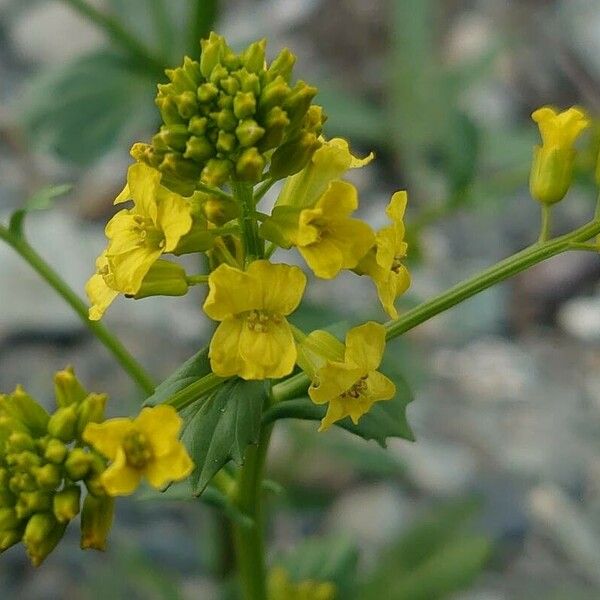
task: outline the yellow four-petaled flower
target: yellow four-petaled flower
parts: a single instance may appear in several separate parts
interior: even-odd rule
[[[324,431],[334,423],[348,416],[357,424],[361,416],[368,412],[375,402],[391,399],[395,393],[395,386],[393,382],[377,370],[381,362],[385,346],[385,327],[372,321],[360,326],[349,330],[346,336],[344,356],[337,360],[328,360],[316,371],[315,378],[309,388],[309,397],[317,404],[328,404],[327,412],[321,423],[319,431]]]
[[[209,356],[213,373],[225,377],[236,375],[247,380],[285,377],[293,370],[297,354],[291,329],[285,317],[296,309],[302,297],[306,283],[306,277],[299,268],[282,264],[273,264],[265,260],[259,260],[251,263],[245,271],[222,264],[209,275],[209,293],[204,304],[204,311],[212,319],[221,321],[210,343]]]
[[[110,419],[102,423],[91,423],[86,426],[82,438],[112,462],[101,476],[101,483],[108,494],[112,496],[123,496],[132,494],[144,476],[153,488],[160,489],[171,482],[184,479],[192,472],[194,465],[185,448],[178,438],[182,425],[182,420],[172,406],[160,405],[156,407],[144,408],[135,419],[123,418]]]

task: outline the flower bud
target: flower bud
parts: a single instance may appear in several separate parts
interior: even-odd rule
[[[20,494],[15,507],[15,512],[19,519],[23,519],[35,513],[46,511],[51,509],[52,504],[51,495],[38,490],[39,491],[23,492]]]
[[[241,155],[236,164],[236,176],[242,181],[252,182],[260,179],[262,173],[265,167],[265,160],[258,150],[254,147],[249,147]]]
[[[265,62],[266,40],[264,38],[249,45],[247,49],[243,52],[242,61],[247,71],[251,73],[257,73],[264,69]]]
[[[248,147],[256,145],[265,133],[265,129],[259,126],[257,122],[252,119],[247,119],[242,121],[235,131],[235,134],[239,142],[242,147]]]
[[[66,472],[69,478],[74,481],[77,481],[85,478],[88,474],[93,461],[91,454],[81,448],[75,448],[71,450],[64,464]]]
[[[17,516],[16,511],[12,508],[0,508],[0,531],[15,529],[20,524],[20,520]]]
[[[31,436],[24,432],[13,432],[8,438],[6,444],[6,448],[8,452],[16,452],[28,450],[34,450],[35,446],[34,442]]]
[[[22,472],[17,472],[12,475],[9,480],[8,487],[11,492],[15,494],[19,494],[26,491],[35,491],[37,487],[36,483],[33,477],[30,473]]]
[[[0,395],[0,411],[4,411],[5,415],[21,422],[27,429],[36,434],[41,435],[45,432],[49,417],[48,413],[30,396],[26,392],[22,386],[18,385],[13,393],[9,395]]]
[[[62,473],[60,468],[54,464],[49,463],[31,470],[32,474],[41,489],[50,490],[56,489],[59,485],[62,479]]]
[[[108,396],[105,394],[90,393],[87,397],[80,405],[78,408],[78,417],[77,430],[79,435],[82,433],[88,423],[93,422],[100,422],[104,417],[104,412]]]
[[[206,164],[203,170],[202,169],[201,180],[205,183],[211,185],[218,186],[224,183],[229,177],[232,170],[232,164],[230,161],[221,159],[210,159]]]
[[[63,441],[64,442],[70,442],[75,439],[77,432],[77,425],[78,417],[76,404],[72,404],[58,409],[50,418],[48,425],[48,433],[53,437]]]
[[[137,299],[153,296],[161,295],[168,296],[182,296],[186,294],[188,290],[188,286],[185,269],[176,263],[161,259],[155,262],[144,279],[140,288],[134,297]],[[94,423],[102,420],[104,405],[102,405],[102,414],[98,413],[99,405],[99,400],[92,400],[96,406],[96,414],[101,415],[93,419]],[[79,432],[82,432],[89,420],[85,423],[80,419]],[[106,400],[106,396],[104,396],[104,404]]]
[[[63,408],[81,402],[88,394],[75,375],[73,368],[69,366],[65,369],[56,373],[54,379],[54,388],[56,400],[59,407]]]
[[[27,524],[23,535],[23,539],[29,558],[34,566],[39,566],[50,552],[51,552],[63,536],[65,527],[57,522],[53,515],[49,513],[37,513],[30,518]]]
[[[81,549],[88,549],[105,550],[106,546],[106,540],[112,524],[114,512],[114,499],[108,496],[98,496],[88,495],[84,500],[81,517]]]
[[[187,142],[184,154],[183,153],[184,158],[192,159],[198,162],[204,162],[216,155],[216,150],[212,143],[204,137],[191,136],[187,141]]]
[[[12,530],[6,530],[0,532],[0,552],[3,552],[20,541],[22,537],[22,531],[18,529],[14,529]]]
[[[42,460],[35,452],[29,451],[25,451],[21,452],[6,455],[6,462],[8,466],[17,468],[23,471],[28,471],[35,467],[37,467],[41,464]]]
[[[59,523],[67,523],[75,517],[79,513],[80,507],[80,501],[81,491],[79,486],[73,485],[65,488],[54,495],[53,502],[53,514]]]
[[[271,160],[270,175],[276,179],[281,179],[294,174],[302,170],[307,164],[316,150],[320,147],[321,143],[314,133],[304,132],[297,138],[285,143],[278,148],[273,155]]]
[[[213,196],[209,196],[202,204],[202,209],[205,216],[208,221],[218,226],[224,225],[226,223],[237,217],[239,212],[238,206],[234,201],[226,200],[222,198]]]
[[[271,81],[280,75],[284,80],[288,81],[291,75],[296,59],[295,55],[288,49],[284,47],[268,68],[266,74],[266,80]]]
[[[64,460],[67,455],[68,451],[67,446],[63,442],[55,438],[53,438],[48,441],[44,453],[44,458],[50,462],[56,464],[61,464]]]
[[[208,78],[215,67],[219,62],[221,57],[224,52],[225,41],[223,37],[211,32],[208,40],[201,40],[201,49],[200,70],[202,75],[206,78]]]
[[[532,114],[532,119],[538,124],[542,139],[542,146],[535,146],[530,178],[530,190],[532,197],[542,203],[553,204],[563,199],[567,192],[572,182],[575,153],[574,143],[585,128],[589,126],[589,121],[583,111],[574,107],[557,114],[552,108],[544,107],[539,109]]]

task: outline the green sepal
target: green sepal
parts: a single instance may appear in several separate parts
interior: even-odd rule
[[[276,206],[273,210],[271,216],[263,222],[260,228],[260,236],[265,239],[272,242],[281,247],[288,249],[294,245],[297,236],[300,213],[302,209],[291,206],[283,205],[285,206]]]

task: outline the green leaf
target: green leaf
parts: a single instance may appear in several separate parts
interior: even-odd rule
[[[414,441],[414,435],[406,419],[406,407],[412,400],[412,394],[406,382],[400,378],[395,379],[397,390],[394,399],[375,403],[367,414],[363,415],[356,426],[348,417],[336,423],[336,425],[366,440],[374,440],[384,448],[388,438],[399,438]],[[314,404],[308,396],[296,399],[280,402],[266,411],[263,417],[265,423],[273,422],[279,419],[290,418],[319,421],[325,416],[326,406]]]
[[[126,61],[110,52],[102,51],[81,58],[67,65],[47,71],[35,78],[25,95],[21,116],[26,129],[34,143],[57,154],[60,158],[82,165],[90,164],[115,146],[132,143],[134,134],[152,124],[157,118],[153,104],[155,82],[147,75],[135,69]]]
[[[23,224],[26,216],[29,212],[42,210],[46,210],[52,207],[56,198],[66,194],[72,189],[72,184],[63,184],[61,185],[45,186],[33,194],[25,203],[22,209],[16,211],[10,216],[9,228],[12,233],[19,236],[22,235]]]
[[[248,445],[257,443],[260,431],[262,411],[267,392],[264,382],[256,381],[246,381],[236,378],[226,382],[205,402],[201,404],[186,426],[182,438],[196,466],[191,476],[195,496],[200,495],[217,472],[231,459],[238,464],[242,464],[245,450]]]
[[[176,393],[205,376],[211,372],[210,364],[208,356],[208,347],[205,347],[186,361],[173,373],[156,388],[154,393],[145,401],[144,406],[155,406],[164,402]]]
[[[338,591],[338,598],[347,598],[349,592],[354,587],[359,554],[357,548],[348,538],[344,537],[314,538],[303,541],[288,555],[277,564],[285,569],[293,581],[299,582],[309,580],[334,583]]]

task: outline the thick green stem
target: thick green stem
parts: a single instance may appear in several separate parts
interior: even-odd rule
[[[254,203],[253,188],[251,184],[240,182],[235,182],[232,184],[235,197],[240,207],[241,215],[240,213],[239,221],[242,231],[245,244],[245,255],[246,264],[256,259],[260,259],[264,257],[264,244],[258,233],[258,229]]]
[[[245,457],[245,462],[240,473],[238,484],[237,506],[244,514],[252,519],[254,525],[250,526],[239,523],[233,523],[233,533],[239,580],[243,600],[267,600],[265,554],[264,531],[264,524],[262,484],[267,453],[272,429],[272,425],[263,426],[258,445],[248,447]]]
[[[586,225],[574,231],[549,241],[535,244],[518,253],[513,255],[471,278],[456,285],[445,292],[409,310],[397,319],[386,323],[386,337],[388,341],[403,334],[411,329],[482,291],[551,257],[575,248],[580,244],[600,234],[600,220],[596,219]],[[291,399],[305,394],[310,381],[303,372],[273,385],[272,396],[275,402]]]
[[[88,306],[44,260],[29,244],[21,235],[16,235],[0,224],[0,238],[10,245],[65,301],[74,311],[104,346],[109,350],[124,369],[147,395],[154,391],[154,384],[151,378],[115,336],[100,322],[88,320]]]
[[[114,17],[105,14],[95,8],[83,0],[62,0],[67,4],[106,32],[115,44],[119,46],[144,65],[162,76],[166,66],[161,59],[156,57]]]

